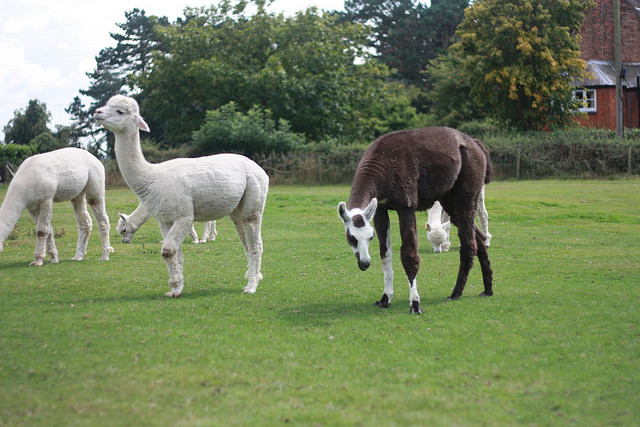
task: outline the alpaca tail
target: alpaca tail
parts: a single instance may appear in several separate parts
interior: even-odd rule
[[[481,141],[477,139],[473,138],[473,141],[477,144],[484,154],[486,159],[486,167],[484,183],[486,184],[490,183],[492,177],[493,171],[492,163],[491,162],[489,152]]]

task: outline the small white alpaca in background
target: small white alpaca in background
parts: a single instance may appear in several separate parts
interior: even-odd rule
[[[133,237],[137,231],[151,216],[144,208],[140,203],[131,214],[118,213],[119,219],[115,230],[122,236],[122,243],[130,243]],[[207,221],[205,223],[203,235],[201,240],[197,239],[199,238],[193,224],[189,233],[192,239],[192,244],[205,243],[210,240],[215,240],[217,235],[216,222],[214,221]]]
[[[436,201],[432,207],[428,211],[428,218],[425,227],[428,240],[432,243],[434,252],[439,253],[450,250],[450,224],[449,216],[443,209],[439,202]],[[486,237],[485,242],[487,247],[489,247],[492,236],[489,232],[488,228],[488,213],[485,206],[485,190],[483,186],[478,198],[477,209],[477,214],[481,229],[484,233]]]
[[[449,238],[450,230],[450,225],[449,217],[443,209],[440,203],[437,200],[432,207],[428,211],[428,218],[425,227],[428,239],[432,244],[434,253],[439,253],[450,250],[450,242]]]
[[[23,210],[27,209],[36,223],[36,248],[32,265],[42,265],[47,252],[50,256],[52,264],[59,262],[58,254],[51,225],[52,211],[54,202],[71,201],[78,227],[78,238],[74,260],[82,260],[86,252],[92,225],[92,221],[86,206],[87,201],[91,207],[98,225],[102,244],[102,256],[99,260],[108,260],[113,249],[110,245],[109,231],[110,227],[105,207],[105,169],[101,162],[87,151],[76,148],[65,148],[32,156],[26,159],[20,166],[9,186],[0,210],[0,254],[3,248],[3,243],[15,226]]]
[[[148,163],[143,156],[140,144],[139,130],[149,131],[148,126],[139,113],[139,107],[134,99],[117,94],[95,113],[96,121],[115,134],[115,153],[119,168],[126,183],[137,196],[146,210],[159,222],[163,239],[161,253],[167,265],[171,290],[164,294],[169,297],[180,297],[184,286],[182,242],[195,221],[208,221],[218,219],[228,215],[234,224],[248,260],[247,285],[242,289],[246,293],[254,293],[262,276],[260,271],[263,248],[261,233],[262,218],[268,192],[269,178],[265,171],[252,160],[236,154],[220,154],[206,157],[174,159],[157,164]]]

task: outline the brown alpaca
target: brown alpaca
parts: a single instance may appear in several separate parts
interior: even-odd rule
[[[384,294],[376,305],[387,309],[393,296],[393,277],[388,210],[395,210],[398,214],[401,239],[401,260],[409,283],[411,313],[423,313],[415,282],[420,263],[415,212],[427,210],[438,200],[457,228],[461,246],[458,277],[450,299],[457,299],[462,295],[473,260],[477,256],[481,265],[484,287],[483,296],[492,296],[492,272],[483,233],[474,223],[478,197],[483,185],[490,181],[492,169],[487,151],[482,143],[454,129],[443,127],[432,127],[390,133],[377,138],[364,153],[356,171],[348,204],[341,202],[338,206],[338,212],[345,225],[347,240],[356,256],[360,269],[364,271],[370,266],[369,244],[377,231],[384,275]]]

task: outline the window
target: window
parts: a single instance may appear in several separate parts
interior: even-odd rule
[[[574,99],[578,102],[578,110],[582,112],[597,112],[596,99],[596,93],[595,89],[576,89],[572,91]]]

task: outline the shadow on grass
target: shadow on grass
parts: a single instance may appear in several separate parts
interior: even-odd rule
[[[430,308],[444,304],[456,304],[456,301],[449,300],[445,297],[434,296],[434,297],[421,298],[421,305],[425,312],[422,316],[410,313],[409,301],[395,299],[389,308],[379,308],[374,303],[375,299],[368,301],[330,301],[309,303],[280,309],[277,313],[281,319],[297,326],[303,325],[324,326],[342,322],[347,319],[378,318],[382,316],[400,317],[428,319]]]

